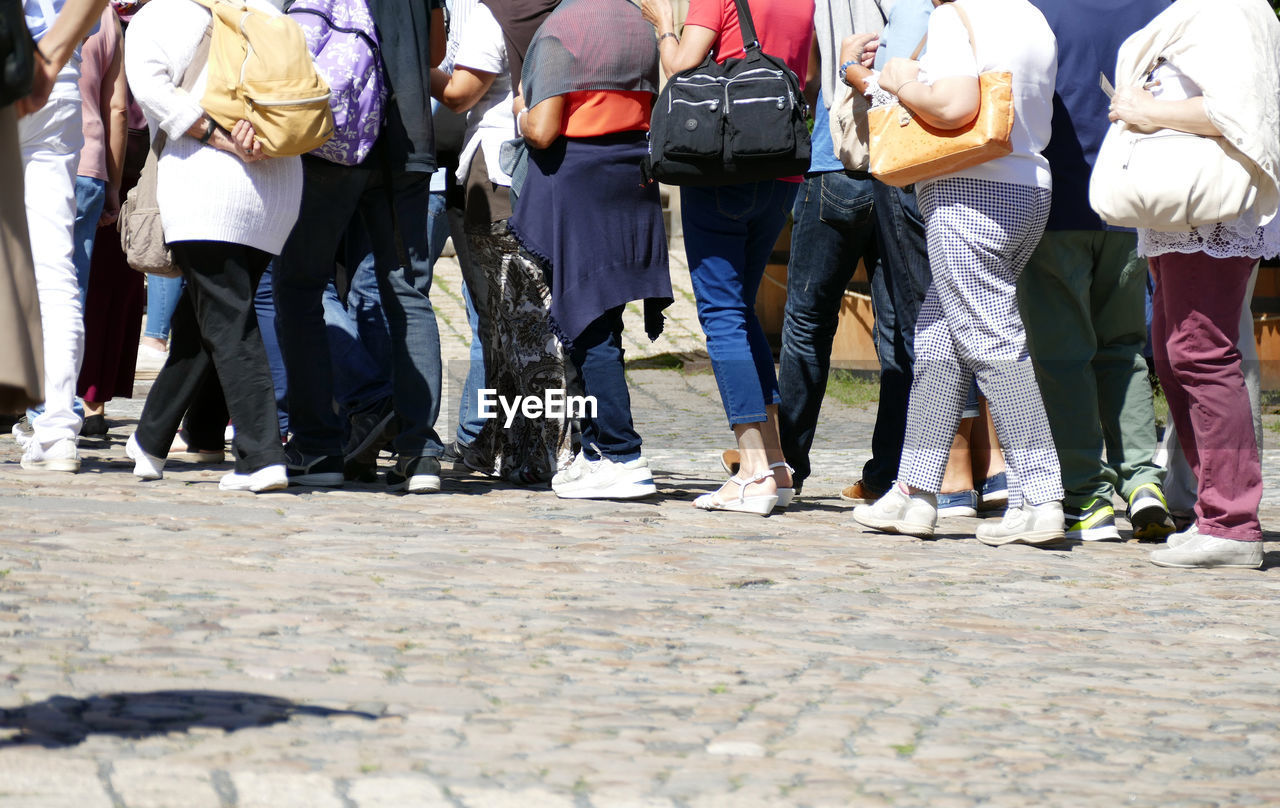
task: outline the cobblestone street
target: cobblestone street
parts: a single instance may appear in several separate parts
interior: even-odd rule
[[[749,806],[1275,806],[1280,800],[1279,538],[1263,571],[1171,571],[1148,564],[1149,544],[1101,543],[1050,550],[983,546],[971,537],[977,519],[947,520],[933,542],[879,535],[854,527],[838,489],[856,479],[867,454],[874,411],[827,399],[804,494],[788,512],[768,518],[696,511],[689,502],[723,479],[717,453],[731,443],[711,373],[635,367],[630,374],[636,421],[661,492],[652,502],[578,502],[453,472],[437,496],[389,495],[380,484],[258,495],[218,492],[217,480],[228,468],[170,463],[161,482],[138,483],[123,452],[143,398],[109,403],[110,439],[81,442],[84,469],[77,476],[23,472],[13,440],[0,439],[0,808],[745,808]],[[447,360],[465,356],[465,319],[457,305],[456,269],[443,262],[436,293]],[[628,356],[697,350],[700,340],[685,277],[666,337],[654,347],[628,343]],[[1264,527],[1280,526],[1279,451],[1265,452]]]

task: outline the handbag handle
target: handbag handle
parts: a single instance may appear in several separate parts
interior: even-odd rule
[[[759,49],[760,45],[750,8],[747,0],[735,0],[739,19],[740,29],[743,40],[744,52],[753,49]]]
[[[950,5],[960,16],[961,21],[967,31],[976,61],[977,57],[976,38],[967,14],[959,5],[952,3]],[[928,36],[927,31],[915,49],[910,57],[912,61],[918,60],[927,42]]]
[[[206,29],[194,55],[184,72],[180,87],[187,95],[193,90],[202,68],[208,61],[211,48],[211,41],[212,23]],[[159,131],[151,147],[157,161],[167,142],[167,134],[164,129],[158,127]]]

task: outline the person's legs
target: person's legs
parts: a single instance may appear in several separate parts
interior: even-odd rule
[[[1200,534],[1246,542],[1262,541],[1258,512],[1262,492],[1261,471],[1252,417],[1238,349],[1240,309],[1255,261],[1246,258],[1218,259],[1202,254],[1168,254],[1152,259],[1157,285],[1153,307],[1153,346],[1157,367],[1184,452],[1199,482],[1197,524]],[[1214,284],[1203,283],[1205,277],[1214,277]]]
[[[930,251],[936,277],[939,263],[945,263],[955,283],[950,294],[939,296],[963,361],[973,366],[1009,464],[1009,511],[1021,510],[1024,500],[1033,507],[1062,500],[1061,470],[1027,348],[1015,290],[1018,278],[1040,238],[1048,215],[1050,193],[1046,189],[974,180],[939,180],[931,186],[945,201],[946,215],[935,216],[939,231],[935,246],[935,221],[930,221]],[[975,231],[972,221],[977,216],[994,224]]]
[[[274,301],[273,282],[274,269],[276,261],[272,260],[259,280],[253,301],[259,329],[271,372],[272,383],[281,435],[287,435],[289,431],[289,424],[287,390],[287,373],[276,327],[276,313]],[[196,446],[209,445],[196,442]]]
[[[252,303],[257,284],[270,259],[268,254],[254,248],[220,242],[175,242],[170,245],[177,264],[184,268],[200,333],[208,347],[222,387],[227,408],[235,428],[233,449],[237,474],[251,474],[266,467],[284,464],[284,459],[269,366]]]
[[[917,321],[931,280],[924,221],[919,209],[915,192],[872,181],[875,227],[880,266],[871,278],[877,337],[877,353],[880,364],[880,393],[871,447],[872,456],[863,467],[862,478],[871,489],[885,490],[897,474],[901,458],[912,379]]]
[[[32,422],[35,443],[46,450],[63,440],[70,440],[72,450],[81,425],[81,417],[75,411],[75,389],[83,348],[84,333],[80,291],[72,258],[75,211],[74,172],[83,138],[80,127],[80,102],[78,97],[53,97],[44,108],[18,121],[24,169],[25,203],[43,326],[44,352],[44,412]]]
[[[90,273],[90,260],[92,255],[94,242],[106,197],[106,181],[95,177],[76,176],[75,183],[76,215],[73,230],[73,263],[75,267],[80,294],[82,309],[87,298]]]
[[[1144,354],[1146,342],[1145,314],[1147,261],[1137,256],[1134,237],[1127,233],[1105,232],[1100,237],[1093,289],[1093,318],[1098,341],[1098,350],[1094,363],[1108,468],[1113,476],[1117,492],[1128,502],[1140,486],[1161,486],[1165,474],[1153,461],[1157,448],[1153,395]]]
[[[373,244],[378,284],[391,335],[393,397],[401,428],[393,444],[402,461],[424,457],[439,458],[444,448],[434,427],[439,413],[442,378],[439,335],[435,314],[429,297],[433,269],[430,259],[430,245],[425,228],[410,226],[426,220],[429,197],[429,175],[401,171],[392,179],[396,214],[389,216],[389,192],[379,174],[361,198],[360,213]]]
[[[808,176],[800,187],[795,205],[778,377],[780,397],[779,424],[783,454],[794,469],[794,485],[799,488],[810,473],[809,457],[829,374],[831,349],[838,323],[843,294],[860,258],[867,253],[873,241],[872,203],[870,181],[855,179],[842,172],[830,172]]]
[[[322,297],[333,277],[338,244],[356,210],[357,201],[375,172],[369,169],[342,167],[317,158],[303,158],[305,177],[300,215],[296,226],[274,266],[273,283],[278,339],[286,367],[292,448],[307,457],[341,457],[345,423],[333,409],[334,385],[330,348],[327,340]]]
[[[135,441],[147,454],[157,458],[165,458],[182,422],[183,418],[214,369],[200,330],[189,290],[181,294],[171,314],[171,336],[168,357],[153,383],[145,401],[135,434]],[[209,449],[213,446],[202,446],[192,438],[193,448]]]
[[[142,343],[156,350],[165,351],[170,333],[170,322],[182,291],[184,283],[182,277],[164,277],[150,274],[146,280],[147,294],[146,317]]]
[[[629,390],[625,376],[624,351],[621,340],[623,307],[618,307],[604,313],[592,323],[573,341],[569,356],[582,381],[584,394],[596,400],[596,415],[581,418],[583,452],[591,461],[604,457],[616,462],[624,463],[640,458],[642,441],[633,425]]]

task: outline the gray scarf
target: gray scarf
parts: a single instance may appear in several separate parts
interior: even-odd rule
[[[835,82],[839,81],[838,70],[841,44],[845,38],[856,33],[881,33],[895,0],[816,0],[815,11],[815,26],[821,61],[821,83],[824,106],[830,107],[834,98]]]
[[[638,7],[628,0],[564,0],[542,24],[529,47],[523,68],[522,81],[527,105],[531,108],[542,100],[572,92],[594,90],[643,91],[656,94],[658,90],[658,50],[652,26],[644,20]]]

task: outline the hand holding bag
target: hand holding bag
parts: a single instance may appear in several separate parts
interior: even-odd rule
[[[901,187],[952,173],[1011,154],[1014,111],[1012,92],[1012,73],[988,71],[979,75],[980,105],[974,120],[956,129],[938,129],[921,120],[901,103],[872,109],[868,112],[870,161],[869,168],[873,176],[886,184]],[[976,57],[976,39],[967,15],[960,6],[952,5],[967,30]]]
[[[158,177],[158,160],[167,142],[167,135],[161,128],[151,145],[138,182],[128,193],[122,205],[117,223],[127,263],[135,270],[164,277],[180,277],[180,270],[173,264],[173,258],[164,237],[162,221],[157,199]],[[208,58],[211,39],[210,29],[206,29],[204,36],[184,74],[181,89],[190,94]]]
[[[1101,146],[1090,178],[1089,201],[1094,211],[1109,225],[1177,232],[1188,231],[1193,227],[1238,219],[1255,206],[1260,190],[1269,180],[1259,166],[1222,137],[1204,136],[1165,128],[1152,133],[1140,133],[1119,121],[1112,123]]]
[[[649,153],[643,168],[647,178],[674,185],[724,185],[802,175],[810,166],[810,140],[807,122],[808,110],[800,90],[799,80],[781,59],[762,52],[747,0],[735,0],[744,43],[745,57],[716,63],[710,53],[701,65],[673,75],[657,99],[651,119]]]

